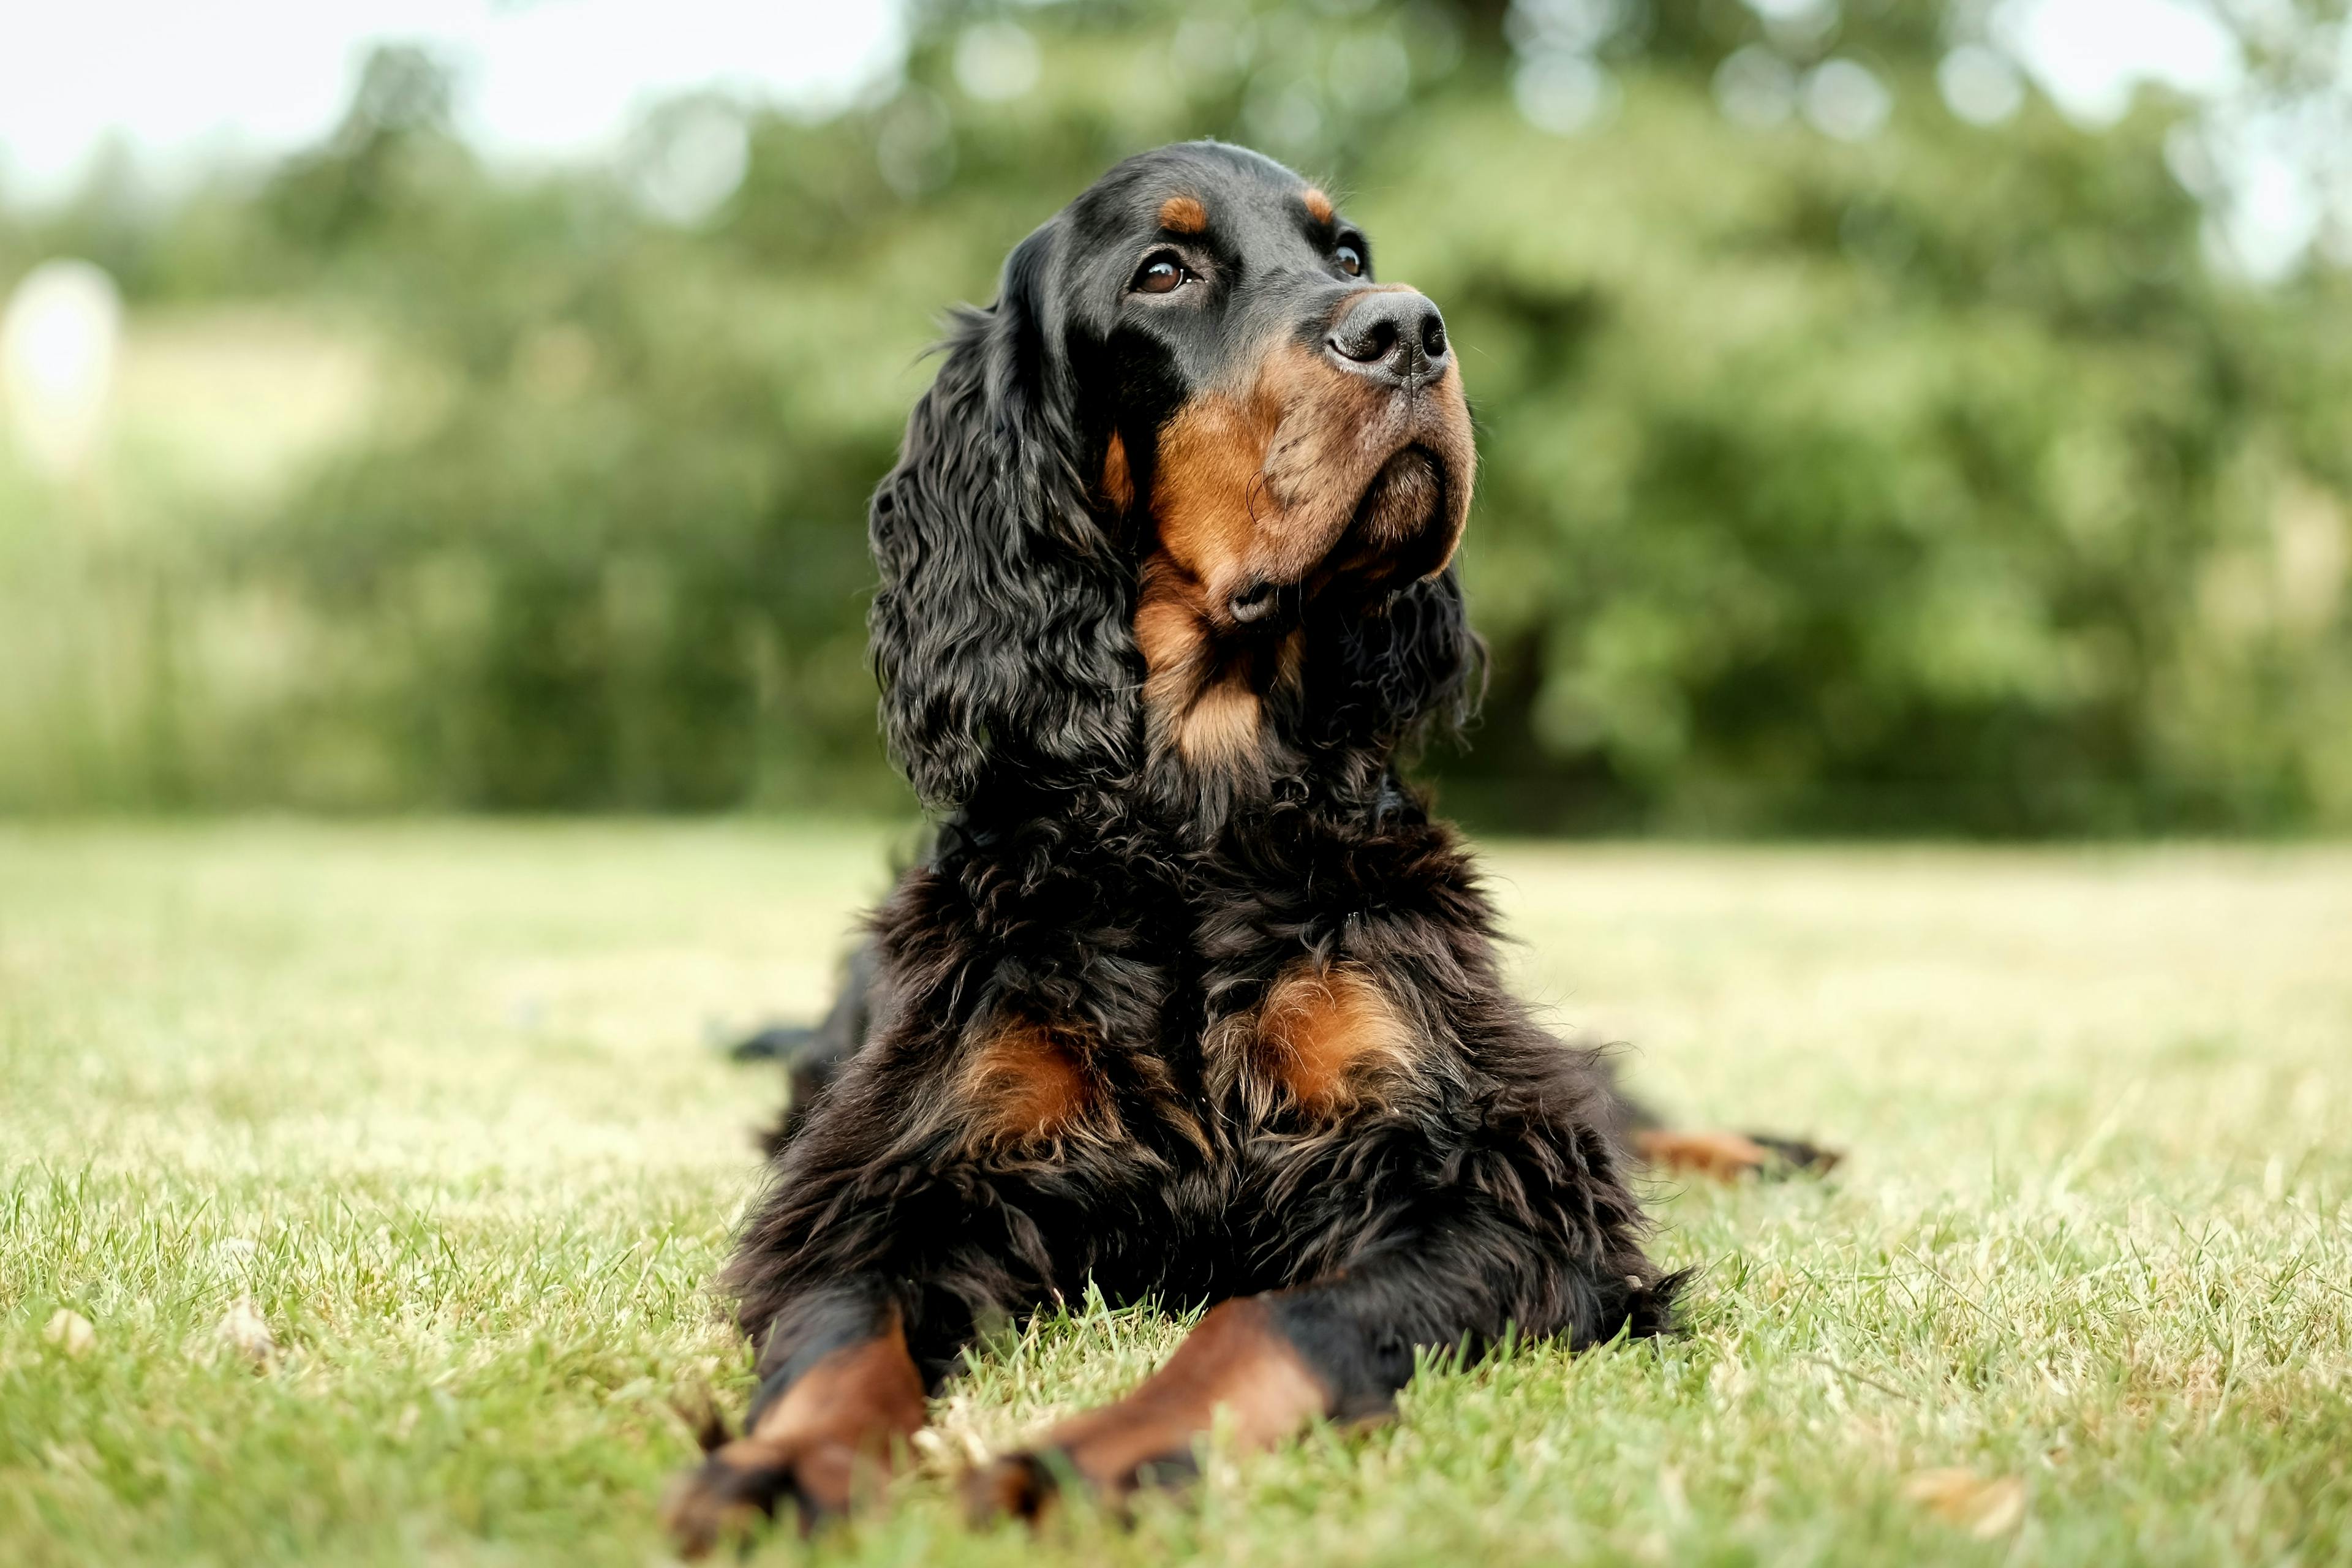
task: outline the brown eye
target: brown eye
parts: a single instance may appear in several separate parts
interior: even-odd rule
[[[1334,257],[1342,270],[1351,277],[1360,277],[1364,271],[1364,263],[1360,253],[1354,246],[1343,244],[1335,248]]]
[[[1171,257],[1161,256],[1146,262],[1131,284],[1133,290],[1161,295],[1174,290],[1192,276],[1180,261]]]

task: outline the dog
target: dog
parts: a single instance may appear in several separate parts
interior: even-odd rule
[[[1469,714],[1484,671],[1453,563],[1471,511],[1475,446],[1458,361],[1437,305],[1408,286],[1377,281],[1371,245],[1326,193],[1255,153],[1204,141],[1124,161],[1012,250],[992,307],[961,311],[868,516],[880,583],[869,621],[886,740],[936,825],[932,845],[877,911],[835,1017],[813,1037],[787,1041],[796,1092],[721,1285],[758,1353],[759,1387],[740,1437],[714,1426],[666,1514],[688,1552],[789,1501],[806,1527],[905,1461],[932,1392],[987,1330],[1095,1285],[1108,1300],[1209,1308],[1171,1360],[1124,1398],[1062,1423],[965,1478],[974,1513],[1035,1516],[1074,1487],[1108,1504],[1188,1473],[1214,1420],[1243,1447],[1270,1447],[1313,1422],[1383,1415],[1425,1352],[1473,1356],[1508,1341],[1589,1345],[1668,1331],[1682,1278],[1652,1258],[1631,1172],[1642,1159],[1724,1174],[1818,1151],[1656,1129],[1614,1089],[1601,1054],[1555,1040],[1502,984],[1492,910],[1470,855],[1401,771],[1423,741]]]

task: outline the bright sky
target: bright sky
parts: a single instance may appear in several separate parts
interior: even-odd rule
[[[0,193],[38,202],[68,192],[105,139],[119,137],[163,178],[224,153],[264,156],[313,142],[335,123],[370,46],[385,39],[425,42],[460,62],[464,131],[492,157],[524,161],[598,157],[615,147],[646,103],[699,86],[810,105],[838,101],[898,68],[905,44],[901,0],[0,0]],[[2071,114],[2098,121],[2120,113],[2135,83],[2153,79],[2204,94],[2227,90],[2241,71],[2234,43],[2192,0],[1998,0],[1993,34]],[[1766,16],[1796,16],[1837,0],[1748,0]]]
[[[806,102],[836,99],[896,67],[904,45],[898,0],[0,0],[0,180],[11,194],[40,199],[68,189],[103,139],[116,134],[167,170],[226,152],[268,154],[314,141],[336,122],[371,45],[386,39],[427,42],[461,63],[464,130],[492,155],[526,158],[593,156],[611,149],[646,102],[707,85]]]

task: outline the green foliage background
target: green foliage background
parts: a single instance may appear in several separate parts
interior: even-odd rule
[[[145,313],[263,301],[367,350],[377,385],[370,418],[278,485],[196,496],[159,460],[84,495],[0,471],[0,655],[20,672],[0,697],[0,805],[698,810],[793,805],[902,809],[875,734],[863,647],[865,493],[887,463],[943,306],[989,297],[1003,250],[1119,155],[1202,133],[1257,143],[1332,184],[1375,237],[1383,274],[1422,285],[1445,308],[1483,427],[1481,491],[1463,569],[1496,664],[1473,749],[1431,759],[1447,806],[1486,826],[1530,829],[2037,834],[2338,828],[2352,824],[2352,628],[2345,586],[2352,461],[2352,294],[2324,267],[2262,289],[2215,274],[2200,238],[2208,215],[2173,172],[2190,107],[2147,92],[2111,128],[2080,127],[2030,90],[2019,114],[1987,129],[1944,107],[1935,66],[1983,22],[1968,7],[1857,4],[1802,37],[1728,0],[1538,7],[1350,0],[1317,9],[1208,0],[1177,10],[1123,4],[920,7],[906,78],[824,119],[751,114],[746,179],[718,211],[689,227],[649,216],[632,183],[726,106],[689,100],[656,114],[618,171],[494,175],[449,130],[458,82],[416,52],[379,54],[341,131],[308,154],[156,207],[117,169],[60,215],[0,218],[0,284],[52,253],[100,260]],[[1738,47],[1859,60],[1893,93],[1892,114],[1859,141],[1727,119],[1712,83]],[[1531,126],[1512,90],[1546,15],[1592,29],[1611,110],[1572,135]],[[1016,25],[1038,47],[1039,79],[1008,100],[975,98],[956,61],[978,27]]]

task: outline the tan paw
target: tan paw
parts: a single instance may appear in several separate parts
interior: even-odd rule
[[[786,1500],[793,1504],[803,1534],[827,1519],[845,1513],[850,1503],[856,1456],[845,1444],[818,1442],[795,1447],[748,1437],[712,1449],[701,1466],[676,1481],[663,1507],[663,1521],[682,1557],[699,1558],[722,1541],[740,1539]]]

